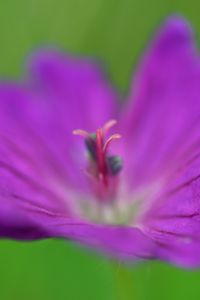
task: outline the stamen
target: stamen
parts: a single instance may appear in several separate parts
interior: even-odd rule
[[[112,135],[105,141],[105,137],[109,129],[114,126],[118,122],[115,120],[110,120],[101,128],[97,129],[96,133],[90,133],[84,130],[80,129],[74,130],[73,134],[81,136],[85,139],[85,144],[89,154],[89,161],[88,159],[89,164],[87,170],[87,176],[90,174],[93,178],[104,184],[107,189],[109,184],[110,176],[115,176],[119,173],[122,168],[123,163],[121,157],[114,155],[107,155],[109,146],[112,141],[121,138],[121,135],[116,133]]]
[[[74,135],[78,135],[84,137],[84,138],[88,138],[90,135],[87,131],[80,129],[75,129],[77,130],[73,130],[72,132]]]
[[[114,119],[110,120],[103,126],[103,131],[104,137],[106,135],[109,129],[113,127],[113,126],[117,124],[117,121]]]
[[[109,144],[110,146],[111,141],[118,139],[122,138],[121,137],[121,135],[119,134],[112,134],[114,135],[110,136],[110,138],[105,142],[104,147],[103,149],[106,154]]]

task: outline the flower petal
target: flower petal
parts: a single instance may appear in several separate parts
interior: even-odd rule
[[[67,133],[71,133],[73,129],[80,128],[92,132],[109,120],[115,117],[117,105],[116,99],[117,99],[116,91],[108,84],[108,82],[98,66],[93,61],[81,58],[76,58],[54,50],[44,50],[35,54],[30,61],[30,68],[33,81],[36,86],[44,95],[44,99],[52,103],[59,114],[59,118],[63,118],[67,126]]]
[[[13,238],[19,240],[31,240],[50,237],[57,238],[62,238],[69,239],[84,246],[91,248],[122,261],[133,261],[147,259],[151,259],[156,257],[156,251],[155,243],[138,229],[133,227],[115,226],[86,223],[73,216],[67,216],[66,212],[62,213],[54,211],[50,209],[39,206],[29,198],[24,199],[17,195],[8,190],[6,197],[0,198],[2,210],[1,209],[0,233],[0,237]],[[36,197],[34,193],[32,197]]]
[[[146,211],[146,214],[143,215],[142,225],[145,232],[148,236],[155,240],[159,247],[159,257],[182,266],[191,267],[200,267],[200,196],[199,192],[200,184],[200,151],[196,144],[192,146],[184,157],[179,157],[178,164],[178,169],[176,165],[177,161],[174,162],[174,171],[169,176],[162,189]]]
[[[42,126],[45,131],[46,142],[53,140],[54,151],[61,164],[64,164],[70,178],[70,184],[77,189],[84,189],[86,186],[86,177],[83,171],[86,167],[85,152],[85,146],[82,138],[72,135],[73,129],[82,129],[90,132],[94,132],[101,126],[110,119],[116,118],[118,102],[117,101],[116,91],[109,85],[105,77],[98,66],[90,60],[73,57],[54,50],[44,50],[35,54],[30,61],[30,67],[32,78],[31,84],[34,90],[48,107],[48,115],[39,118],[44,121]]]
[[[65,218],[61,218],[57,217],[52,219],[52,221],[46,222],[47,226],[46,231],[50,233],[48,234],[53,237],[60,237],[69,239],[83,245],[104,253],[110,256],[123,261],[138,260],[146,259],[155,258],[155,244],[152,240],[142,233],[142,231],[136,228],[119,226],[102,225],[79,222],[75,220],[68,220]]]
[[[51,146],[52,140],[47,143],[44,131],[38,118],[41,114],[40,106],[34,94],[24,87],[16,84],[7,83],[2,83],[0,87],[0,184],[0,204],[1,208],[0,213],[0,237],[22,238],[27,239],[38,238],[47,234],[39,227],[33,219],[33,223],[27,215],[25,210],[21,208],[24,202],[30,202],[36,206],[56,212],[61,212],[68,216],[72,214],[69,211],[69,193],[62,188],[64,180],[68,180],[67,172],[53,151]]]
[[[33,240],[37,239],[46,238],[48,237],[48,233],[39,225],[27,216],[26,212],[20,209],[16,200],[14,197],[12,199],[7,196],[1,195],[0,198],[1,211],[0,214],[0,237],[3,238],[10,238],[18,240]]]
[[[158,220],[149,224],[150,225],[146,230],[146,234],[155,242],[157,250],[156,251],[156,255],[157,259],[161,259],[182,267],[191,268],[196,268],[200,266],[200,251],[199,228],[199,220],[198,222],[191,217],[184,217],[181,221],[181,217],[172,219],[173,217],[167,218],[159,222]]]
[[[187,23],[183,19],[176,17],[171,17],[161,29],[144,58],[133,87],[130,97],[131,102],[128,104],[127,112],[124,117],[124,125],[123,130],[127,142],[125,146],[127,161],[126,165],[131,179],[131,184],[145,183],[157,176],[162,175],[180,153],[180,151],[184,151],[196,137],[200,122],[200,86],[199,82],[200,74],[199,59],[194,48],[193,38],[191,29]]]
[[[150,190],[146,200],[143,205],[144,210],[138,221],[142,229],[157,245],[157,257],[185,267],[196,267],[200,265],[200,220],[199,216],[200,212],[199,184],[200,174],[200,71],[199,58],[195,50],[191,28],[182,18],[174,17],[169,19],[159,32],[145,56],[142,65],[135,82],[135,87],[130,96],[131,101],[125,114],[124,129],[127,139],[126,148],[127,170],[132,188],[136,189],[140,184]]]
[[[26,205],[29,204],[38,210],[54,214],[64,214],[66,218],[76,217],[74,194],[87,189],[86,184],[86,177],[82,171],[84,157],[83,140],[72,136],[72,130],[81,127],[85,129],[96,129],[97,123],[103,123],[107,118],[112,118],[115,110],[113,102],[114,93],[111,88],[106,85],[97,68],[88,62],[84,62],[74,58],[65,58],[63,54],[48,51],[39,54],[32,63],[33,73],[39,78],[34,78],[34,82],[18,83],[1,83],[0,88],[0,189],[0,205],[2,206],[1,229],[0,235],[3,236],[28,239],[34,236],[46,235],[43,218],[36,218],[34,213],[28,217]]]

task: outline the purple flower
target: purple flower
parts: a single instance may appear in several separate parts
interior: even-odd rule
[[[43,51],[35,55],[30,62],[31,77],[23,83],[9,83],[1,82],[0,87],[0,237],[28,240],[51,237],[63,237],[88,246],[121,260],[162,259],[182,266],[193,267],[200,265],[200,100],[200,61],[193,44],[191,29],[186,22],[180,18],[173,17],[167,21],[156,36],[144,57],[133,82],[127,102],[120,103],[115,90],[109,85],[96,65],[92,61],[73,57],[51,50]]]

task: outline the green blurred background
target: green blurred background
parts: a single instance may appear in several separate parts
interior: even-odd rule
[[[33,49],[47,45],[53,45],[70,52],[83,55],[90,55],[96,57],[105,63],[113,81],[122,91],[126,91],[131,73],[144,48],[148,43],[155,29],[168,15],[175,13],[185,16],[193,25],[197,34],[197,41],[200,34],[200,25],[199,14],[200,4],[199,0],[194,1],[162,0],[54,0],[1,0],[0,5],[0,74],[4,77],[18,77],[23,71],[24,59]],[[110,265],[105,258],[74,246],[68,242],[53,240],[30,243],[21,243],[4,241],[0,241],[0,299],[14,299],[85,300],[110,300],[115,299],[113,278]],[[200,299],[200,271],[188,271],[179,269],[160,262],[148,262],[131,269],[131,278],[135,293],[135,299]]]

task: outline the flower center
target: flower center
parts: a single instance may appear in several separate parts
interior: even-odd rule
[[[95,190],[97,198],[101,200],[110,200],[113,198],[116,191],[117,183],[117,176],[121,170],[123,165],[121,156],[115,155],[110,155],[108,150],[111,142],[122,137],[117,133],[112,135],[107,138],[107,134],[110,128],[114,126],[117,123],[116,120],[109,120],[102,128],[98,128],[95,133],[90,133],[84,130],[80,129],[74,130],[73,134],[82,136],[84,138],[85,144],[87,150],[88,158],[88,164],[85,172],[91,179],[95,184]]]

